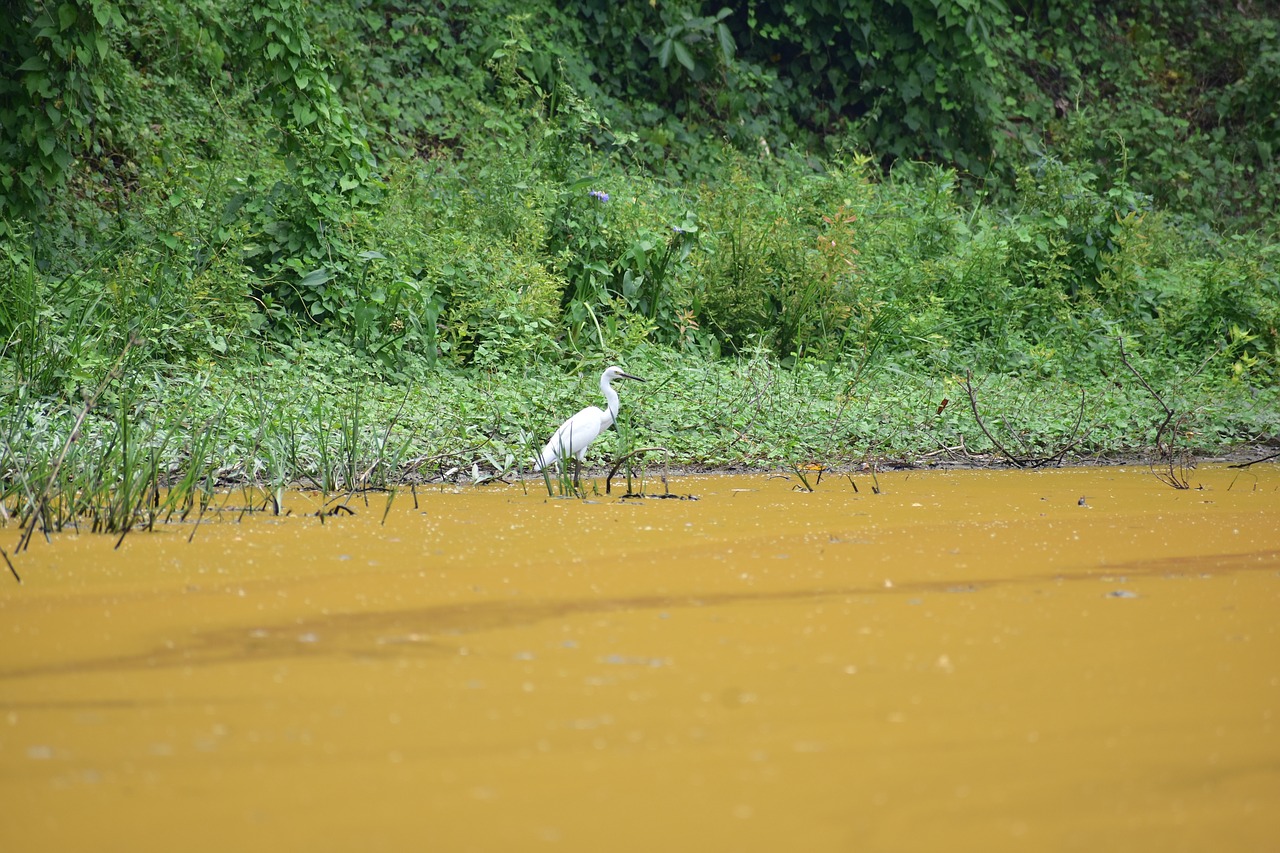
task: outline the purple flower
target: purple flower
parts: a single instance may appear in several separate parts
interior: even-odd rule
[[[610,199],[609,195],[605,192],[597,190],[593,190],[588,193],[592,197],[603,203],[607,203]]]

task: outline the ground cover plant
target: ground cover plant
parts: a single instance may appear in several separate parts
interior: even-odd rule
[[[510,4],[500,0],[392,2],[26,0],[7,6],[0,58],[0,507],[35,530],[84,524],[117,531],[200,510],[217,487],[254,483],[262,506],[279,511],[286,486],[380,490],[428,479],[517,477],[555,424],[593,398],[600,369],[617,362],[651,380],[626,392],[618,434],[601,439],[598,461],[651,445],[650,464],[772,468],[998,460],[1009,464],[1215,451],[1280,436],[1280,287],[1275,210],[1277,7],[1273,4],[756,3],[739,12],[713,4]]]

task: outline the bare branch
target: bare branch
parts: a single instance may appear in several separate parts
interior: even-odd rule
[[[1012,455],[992,434],[987,428],[979,413],[975,390],[972,384],[972,370],[966,372],[965,387],[968,394],[973,414],[977,423],[984,434],[993,445],[1010,463],[1019,468],[1025,467],[1024,462]]]
[[[1278,457],[1280,457],[1280,450],[1275,453],[1273,453],[1258,459],[1243,463],[1229,465],[1227,467],[1235,469],[1244,469],[1256,464],[1269,461]]]

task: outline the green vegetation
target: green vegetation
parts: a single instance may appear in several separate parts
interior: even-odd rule
[[[0,36],[0,492],[7,511],[51,526],[192,510],[216,486],[251,480],[273,493],[293,481],[325,489],[384,487],[420,476],[491,478],[520,468],[557,422],[592,396],[601,367],[619,361],[652,381],[623,395],[622,447],[664,446],[675,464],[777,466],[996,453],[1017,460],[1217,448],[1280,434],[1280,280],[1275,202],[1280,195],[1280,10],[1275,3],[925,2],[754,2],[736,12],[712,3],[511,3],[504,0],[308,3],[297,0],[15,0]]]

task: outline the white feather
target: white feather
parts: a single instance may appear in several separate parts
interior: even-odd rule
[[[558,427],[534,462],[534,471],[540,471],[569,458],[576,458],[579,463],[584,463],[588,447],[616,421],[620,400],[610,384],[615,379],[622,378],[645,381],[637,377],[626,374],[620,367],[612,366],[604,371],[600,380],[600,389],[606,400],[607,410],[592,406],[584,408],[568,419]]]

